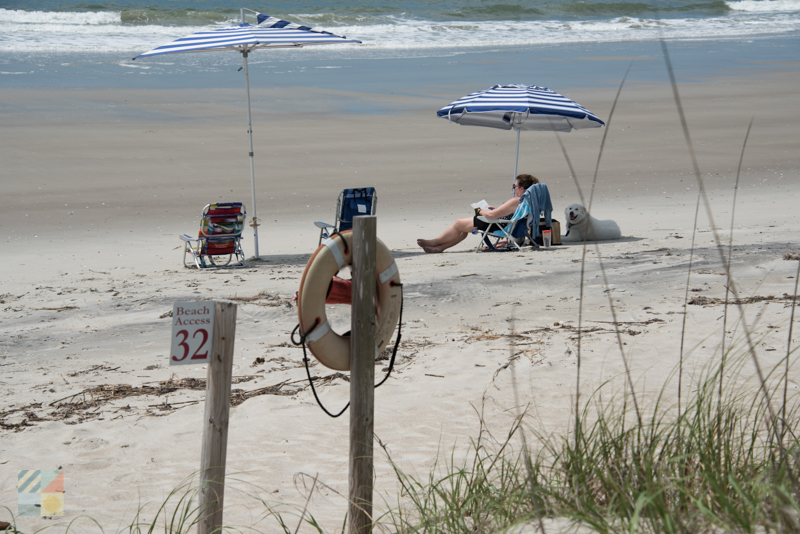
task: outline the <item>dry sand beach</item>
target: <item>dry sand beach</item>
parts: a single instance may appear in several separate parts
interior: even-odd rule
[[[394,110],[385,114],[347,115],[337,107],[378,98],[373,94],[302,88],[295,90],[253,88],[261,259],[240,270],[202,272],[181,268],[180,232],[194,233],[203,204],[219,200],[250,201],[242,90],[5,90],[0,133],[0,173],[5,200],[0,220],[4,248],[0,297],[0,467],[0,503],[15,512],[17,469],[65,469],[65,517],[59,518],[18,517],[17,526],[25,532],[88,515],[108,533],[126,527],[137,514],[148,521],[168,494],[199,468],[205,368],[168,366],[171,306],[177,300],[233,300],[238,304],[225,523],[268,533],[279,528],[259,499],[285,512],[293,529],[315,479],[319,480],[307,509],[328,533],[341,529],[346,508],[348,418],[330,419],[317,406],[305,380],[301,350],[289,342],[298,314],[290,301],[318,238],[313,221],[331,219],[336,196],[343,187],[373,185],[378,191],[378,236],[393,250],[405,287],[403,336],[393,377],[376,392],[375,433],[400,469],[423,480],[443,458],[460,457],[480,430],[480,414],[497,440],[502,440],[519,411],[528,410],[527,426],[535,431],[567,433],[574,402],[582,246],[570,244],[537,251],[475,254],[475,236],[444,254],[423,254],[415,239],[434,236],[455,218],[468,215],[470,202],[506,200],[512,180],[514,135],[489,129],[459,127],[435,118],[433,111],[476,87],[464,85],[432,88],[415,96],[382,96]],[[592,211],[597,218],[617,220],[624,238],[587,250],[582,325],[582,391],[585,396],[609,380],[608,395],[621,390],[623,368],[609,305],[611,301],[637,387],[656,393],[677,368],[684,309],[686,313],[686,369],[690,378],[719,353],[726,276],[713,236],[728,242],[736,172],[748,122],[754,117],[737,198],[731,269],[741,297],[756,297],[745,307],[763,367],[770,368],[785,357],[797,262],[782,257],[798,248],[800,184],[797,157],[800,104],[796,63],[746,76],[709,79],[680,85],[688,124],[713,211],[714,228],[701,205],[689,283],[690,305],[684,306],[698,188],[668,83],[632,83],[623,89],[602,157]],[[549,186],[558,220],[579,195],[554,135],[531,131],[523,134],[519,171],[533,173]],[[588,196],[603,130],[585,130],[562,136],[583,191]],[[376,511],[398,506],[399,486],[383,448],[376,446]],[[607,120],[616,87],[555,88]],[[321,397],[333,410],[348,400],[347,377],[315,364]],[[743,344],[735,312],[727,325],[735,343]],[[97,524],[78,518],[77,531],[99,531]],[[345,329],[348,315],[336,309],[333,317]],[[319,108],[293,114],[300,101]],[[248,230],[243,247],[252,256],[252,236]],[[789,385],[796,392],[799,377],[794,369]]]

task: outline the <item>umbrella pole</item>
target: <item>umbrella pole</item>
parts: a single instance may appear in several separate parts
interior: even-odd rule
[[[513,179],[516,180],[516,178],[518,174],[518,162],[519,152],[520,134],[520,130],[518,127],[517,132],[517,144],[516,151],[515,166]]]
[[[252,212],[252,218],[250,226],[254,229],[254,239],[255,259],[260,259],[258,237],[258,232],[259,220],[257,216],[255,190],[254,167],[254,156],[251,111],[248,65],[247,59],[248,55],[247,50],[242,50],[244,68],[247,102],[248,129],[249,139],[249,152],[251,176]]]

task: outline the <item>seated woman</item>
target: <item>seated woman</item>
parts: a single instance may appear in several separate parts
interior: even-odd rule
[[[426,253],[439,253],[461,242],[475,229],[485,230],[489,224],[478,219],[478,215],[492,219],[511,218],[519,205],[519,197],[532,185],[539,182],[537,178],[528,174],[519,174],[514,183],[514,197],[510,199],[497,208],[491,206],[487,209],[480,209],[475,217],[458,219],[447,228],[444,232],[434,239],[427,240],[418,238],[417,243]]]

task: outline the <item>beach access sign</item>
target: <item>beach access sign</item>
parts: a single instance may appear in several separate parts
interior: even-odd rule
[[[176,302],[173,309],[172,334],[172,343],[170,355],[170,365],[204,364],[210,362],[210,357],[214,323],[215,302],[210,301],[202,302]]]

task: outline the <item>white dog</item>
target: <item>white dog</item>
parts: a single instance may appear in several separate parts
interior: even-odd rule
[[[582,205],[578,204],[572,204],[565,209],[565,216],[567,223],[568,235],[562,236],[562,241],[574,242],[608,240],[617,239],[621,237],[621,232],[619,227],[615,221],[611,220],[599,220],[590,215]]]

